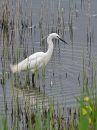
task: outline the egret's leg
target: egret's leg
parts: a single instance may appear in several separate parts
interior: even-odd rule
[[[35,87],[35,74],[32,73],[32,86]]]
[[[30,86],[30,82],[29,71],[26,76],[26,82],[28,86]]]

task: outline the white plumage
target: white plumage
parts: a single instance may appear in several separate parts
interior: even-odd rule
[[[14,74],[15,73],[27,70],[27,69],[33,72],[34,73],[36,69],[38,70],[40,68],[46,66],[49,61],[51,58],[53,51],[53,43],[52,39],[54,38],[62,40],[65,44],[66,42],[61,39],[59,35],[55,33],[51,33],[51,35],[50,33],[47,39],[48,47],[48,48],[47,52],[37,52],[33,54],[17,64],[13,65],[10,65],[11,70]]]

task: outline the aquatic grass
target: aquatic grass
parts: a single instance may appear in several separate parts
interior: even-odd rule
[[[11,104],[11,121],[12,129],[15,130],[15,129],[19,130],[19,116],[20,118],[19,114],[20,116],[19,109],[19,105],[18,92],[16,93],[14,90],[14,84],[12,80],[11,82],[11,95],[12,93],[11,97],[12,95]]]
[[[8,125],[6,116],[4,116],[0,118],[0,130],[8,130]]]
[[[87,79],[88,77],[86,71],[84,70],[82,74],[82,80],[85,80],[83,81],[82,82],[82,87],[81,96],[77,98],[77,102],[78,106],[75,106],[76,112],[75,112],[77,116],[75,118],[74,113],[72,113],[71,107],[70,110],[70,115],[68,119],[68,123],[66,125],[65,120],[65,114],[63,118],[62,118],[60,105],[58,105],[58,108],[57,115],[55,115],[54,106],[54,104],[50,104],[48,111],[44,111],[43,113],[43,107],[42,108],[42,113],[38,108],[38,101],[36,104],[36,109],[33,115],[33,111],[31,111],[30,100],[29,98],[29,108],[27,112],[27,118],[28,130],[32,130],[30,129],[36,130],[40,130],[38,129],[45,130],[58,130],[65,129],[76,130],[74,129],[83,130],[90,130],[92,128],[94,130],[96,130],[97,126],[97,102],[96,104],[97,98],[96,93],[94,93],[96,89],[95,82],[95,80],[94,80],[96,75],[95,74],[95,69],[93,69],[94,76],[92,78],[92,85],[95,86],[95,87],[90,88],[88,82],[87,84]],[[86,69],[85,66],[84,69]],[[15,126],[17,129],[16,125]],[[95,65],[94,63],[93,65]],[[93,68],[95,68],[94,66]],[[43,106],[43,104],[41,105]]]
[[[77,99],[79,103],[80,107],[79,105],[80,110],[79,125],[78,124],[79,130],[89,130],[91,129],[96,130],[97,126],[97,105],[96,100],[97,102],[97,98],[96,89],[97,91],[96,84],[96,76],[95,72],[96,74],[95,64],[94,60],[91,60],[92,64],[92,76],[91,78],[93,79],[89,79],[92,81],[92,84],[89,84],[89,80],[88,76],[89,77],[86,72],[87,71],[86,69],[88,68],[84,67],[83,69],[82,78],[82,89],[81,96]],[[83,63],[84,65],[84,62]]]
[[[74,119],[72,111],[70,112],[71,114],[69,115],[71,115],[69,119],[69,121],[66,126],[66,124],[64,119],[65,118],[61,116],[61,110],[60,106],[58,106],[58,110],[57,115],[55,115],[54,104],[50,104],[48,111],[46,111],[40,112],[39,108],[38,107],[38,103],[37,101],[37,106],[35,112],[33,113],[34,112],[29,109],[31,109],[29,106],[28,115],[27,113],[28,117],[27,116],[28,123],[26,122],[24,122],[28,124],[28,130],[33,130],[31,129],[36,130],[59,130],[63,129],[62,130],[66,129],[69,130],[67,129],[74,130],[76,129],[81,130],[90,130],[92,128],[94,130],[96,130],[97,126],[97,105],[96,107],[92,106],[94,105],[90,106],[92,101],[93,100],[89,98],[91,97],[84,97],[82,101],[80,101],[80,103],[79,110],[80,108],[79,118],[77,118],[77,121],[76,119],[74,123]],[[13,125],[13,129],[16,130],[16,129],[20,129],[19,126],[18,121],[17,123],[16,119],[18,115],[16,117],[16,113],[14,116],[14,121],[15,121]],[[3,123],[1,124],[4,125],[5,128],[7,124],[6,125],[4,121]],[[13,110],[17,111],[17,107],[15,106],[16,109]],[[83,112],[84,108],[86,112],[86,113]],[[92,114],[96,114],[95,116]],[[87,108],[86,106],[87,103]],[[19,119],[18,120],[19,122]]]
[[[7,127],[7,122],[8,112],[7,114],[8,108],[7,104],[6,91],[6,82],[8,78],[7,75],[7,68],[6,70],[7,66],[7,58],[8,50],[7,52],[8,44],[8,36],[7,38],[8,34],[8,30],[6,30],[5,25],[1,25],[4,27],[2,29],[3,33],[2,31],[3,35],[2,34],[3,38],[3,41],[2,39],[3,44],[2,55],[1,65],[2,69],[2,78],[0,79],[1,83],[0,81],[2,88],[3,92],[1,93],[3,93],[3,97],[4,111],[5,114],[3,118],[2,117],[2,121],[5,125],[4,124],[4,129],[6,130],[8,126]],[[7,22],[6,24],[8,24]]]
[[[50,104],[49,109],[48,111],[44,111],[43,114],[36,106],[36,111],[33,115],[33,111],[31,111],[30,101],[30,97],[29,96],[28,103],[28,107],[29,105],[28,111],[24,112],[24,116],[22,121],[26,120],[25,121],[25,127],[28,122],[28,128],[24,128],[27,129],[32,130],[41,130],[39,129],[46,130],[59,130],[63,129],[70,130],[76,129],[81,130],[87,130],[91,129],[96,130],[97,128],[97,105],[96,87],[96,75],[95,68],[93,65],[92,76],[92,83],[91,85],[92,89],[88,87],[90,87],[88,81],[88,76],[84,69],[83,73],[84,71],[82,78],[83,76],[82,86],[81,97],[79,97],[77,104],[78,104],[77,109],[81,110],[75,113],[79,115],[74,124],[74,118],[71,108],[69,113],[68,122],[66,118],[67,125],[64,120],[66,113],[65,113],[63,118],[61,115],[61,109],[59,105],[58,108],[57,115],[55,115],[54,106],[54,104]],[[16,98],[14,94],[16,94],[15,92],[11,91],[12,97],[12,114],[12,129],[15,130],[20,129],[19,124],[20,122],[19,117],[22,113],[23,112],[19,111],[20,107],[19,100],[19,92],[17,92]],[[48,25],[48,32],[55,31],[55,30],[59,32],[57,33],[63,34],[64,32],[64,14],[63,9],[58,10],[58,16],[57,20],[53,17],[52,19],[53,23],[51,27],[50,24],[45,23]],[[21,15],[19,11],[20,7],[20,5],[19,0],[16,1],[16,6],[15,25],[15,31],[19,30],[20,24],[19,26],[20,21],[19,19]],[[73,44],[73,26],[72,9],[69,10],[71,11],[70,13],[69,26],[70,38]],[[44,26],[45,26],[44,21],[45,18],[43,13],[41,19],[40,25],[40,37],[43,38],[46,33]],[[32,84],[29,84],[30,80],[29,76],[29,72],[26,72],[27,76],[25,79],[23,87],[27,89],[28,86],[28,94],[30,93],[30,88],[29,86]],[[0,126],[0,130],[6,130],[10,129],[8,127],[7,117],[3,116],[2,121],[1,120],[2,124],[3,127]],[[8,17],[6,17],[7,19],[4,18],[3,26],[3,30],[6,32],[8,32],[9,26],[8,21]],[[91,33],[90,33],[87,28],[87,42],[89,42],[89,40],[91,44]],[[16,58],[16,61],[17,63],[20,57],[19,51],[21,51],[17,49],[15,50],[17,54],[15,54]],[[16,75],[16,86],[19,87],[21,86],[18,80],[19,80],[19,75]],[[4,51],[4,66],[6,62],[6,53],[7,49],[5,50]],[[45,72],[43,72],[43,82],[45,85]],[[45,48],[45,42],[40,42],[43,48],[44,46]],[[6,79],[4,75],[3,83],[5,86],[5,84]],[[14,81],[10,81],[12,82],[12,89],[14,89]],[[43,6],[43,11],[44,13],[45,12],[44,5]],[[82,4],[84,3],[84,0],[81,0]],[[25,16],[27,20],[27,13],[25,13],[26,14]],[[26,22],[25,23],[25,19],[24,22],[23,29]],[[5,66],[4,71],[5,73],[6,67],[6,66]],[[4,91],[4,97],[6,96],[5,94],[5,90]],[[60,23],[56,23],[56,21],[59,22]],[[36,71],[36,76],[38,75]],[[27,119],[26,118],[25,120],[26,116],[28,116]],[[59,27],[56,26],[59,24]],[[24,92],[24,96],[25,98],[25,94]],[[71,5],[73,4],[71,3],[70,3]],[[90,34],[90,39],[89,37]],[[3,88],[6,89],[5,87]],[[38,101],[37,104],[38,106]]]
[[[91,100],[89,96],[88,99],[89,97],[89,101],[82,101],[84,100],[80,101],[80,110],[79,125],[79,130],[83,129],[84,130],[88,130],[92,128],[92,129],[96,130],[97,126],[96,121],[97,123],[97,115],[96,117],[97,113],[97,104],[96,106],[94,102],[95,102],[92,98]]]

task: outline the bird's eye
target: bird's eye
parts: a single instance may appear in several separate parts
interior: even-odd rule
[[[59,38],[59,36],[56,37]]]

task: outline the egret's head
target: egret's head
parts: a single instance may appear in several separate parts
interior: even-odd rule
[[[68,43],[66,42],[62,39],[61,38],[57,33],[52,33],[50,34],[49,35],[47,39],[48,41],[53,39],[56,38],[54,39],[59,39],[60,40],[66,44]]]
[[[56,38],[54,39],[58,39],[58,37],[61,37],[56,33],[51,33],[51,35],[50,33],[48,37],[52,38],[50,39]]]

